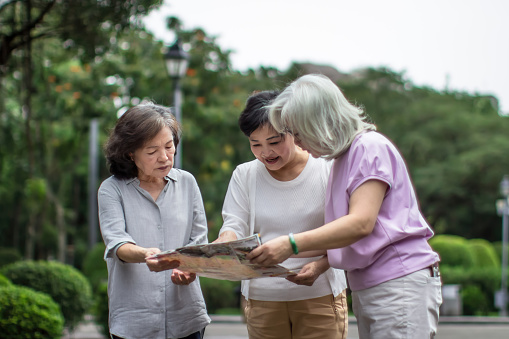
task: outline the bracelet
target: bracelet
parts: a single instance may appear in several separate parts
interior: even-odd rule
[[[294,254],[298,254],[299,253],[296,242],[295,241],[293,233],[289,233],[288,236],[289,236],[289,240],[291,244],[293,251]]]

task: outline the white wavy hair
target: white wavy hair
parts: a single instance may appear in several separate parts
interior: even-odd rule
[[[328,78],[319,74],[311,74],[302,76],[290,84],[273,102],[269,107],[269,119],[275,130],[281,133],[287,131],[294,134],[298,134],[297,138],[301,140],[308,150],[327,159],[333,159],[337,158],[347,151],[356,135],[369,130],[376,130],[375,125],[365,121],[364,111],[348,102],[339,88]]]

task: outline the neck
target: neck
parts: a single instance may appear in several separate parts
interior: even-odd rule
[[[151,178],[153,177],[145,178],[139,178],[138,176],[138,180],[141,182],[152,183],[158,183],[163,182],[166,180],[163,178]]]

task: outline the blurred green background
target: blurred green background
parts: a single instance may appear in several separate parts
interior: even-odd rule
[[[3,2],[0,6],[0,255],[1,266],[20,260],[55,260],[80,270],[90,280],[94,293],[100,294],[105,265],[101,258],[101,240],[96,221],[89,217],[89,184],[95,182],[92,199],[100,182],[109,176],[101,148],[119,114],[146,99],[164,105],[171,105],[173,84],[165,69],[164,54],[168,49],[143,28],[141,18],[162,4],[160,0],[63,1],[33,0]],[[215,38],[199,27],[184,30],[178,18],[169,17],[168,30],[177,34],[190,57],[187,75],[181,80],[182,92],[183,139],[182,146],[183,168],[195,176],[201,189],[207,213],[210,241],[215,239],[222,224],[221,207],[230,177],[237,164],[253,159],[248,142],[237,126],[237,119],[247,98],[253,91],[282,88],[297,77],[307,73],[324,73],[339,85],[349,100],[363,107],[380,132],[394,141],[406,160],[418,195],[422,211],[437,235],[460,237],[469,244],[466,256],[451,250],[453,242],[447,241],[442,245],[438,236],[434,245],[445,263],[444,282],[469,281],[464,287],[470,295],[484,294],[486,305],[467,312],[488,314],[493,311],[493,291],[500,287],[501,219],[495,208],[495,201],[500,198],[499,184],[504,174],[509,174],[509,117],[499,114],[497,97],[415,86],[405,75],[386,68],[364,68],[345,74],[329,66],[294,62],[287,70],[261,66],[242,73],[233,69],[230,62],[231,51],[220,48]],[[238,302],[234,294],[238,284],[205,282],[203,290],[218,290],[217,283],[233,294],[227,305],[216,305],[211,294],[207,296],[210,310],[235,307]],[[468,275],[469,267],[492,267],[494,276],[485,284]],[[90,177],[90,147],[98,147],[98,172],[95,178]],[[89,145],[91,120],[99,123],[98,145]]]

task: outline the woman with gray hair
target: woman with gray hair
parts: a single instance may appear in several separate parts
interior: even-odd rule
[[[328,78],[318,75],[306,75],[293,82],[275,99],[270,109],[270,120],[275,129],[292,133],[297,144],[315,157],[323,157],[334,161],[327,188],[325,212],[325,225],[313,230],[279,237],[267,242],[251,252],[248,258],[254,263],[268,265],[279,263],[294,254],[310,251],[316,256],[316,250],[327,250],[330,266],[345,270],[352,295],[353,310],[357,320],[360,338],[433,338],[436,333],[441,302],[441,283],[438,270],[439,257],[429,246],[428,239],[434,234],[420,212],[417,198],[405,163],[397,148],[384,136],[376,131],[376,127],[365,119],[362,109],[349,103],[337,86]]]
[[[105,153],[112,176],[101,184],[98,194],[100,228],[106,248],[104,258],[107,262],[108,274],[109,328],[112,339],[163,339],[172,338],[201,339],[205,328],[210,322],[199,282],[194,274],[177,270],[178,262],[167,262],[147,258],[164,250],[190,245],[207,243],[207,223],[201,194],[195,179],[189,172],[173,168],[176,149],[180,136],[180,126],[172,114],[170,108],[153,104],[145,104],[130,108],[117,122],[105,147]]]

